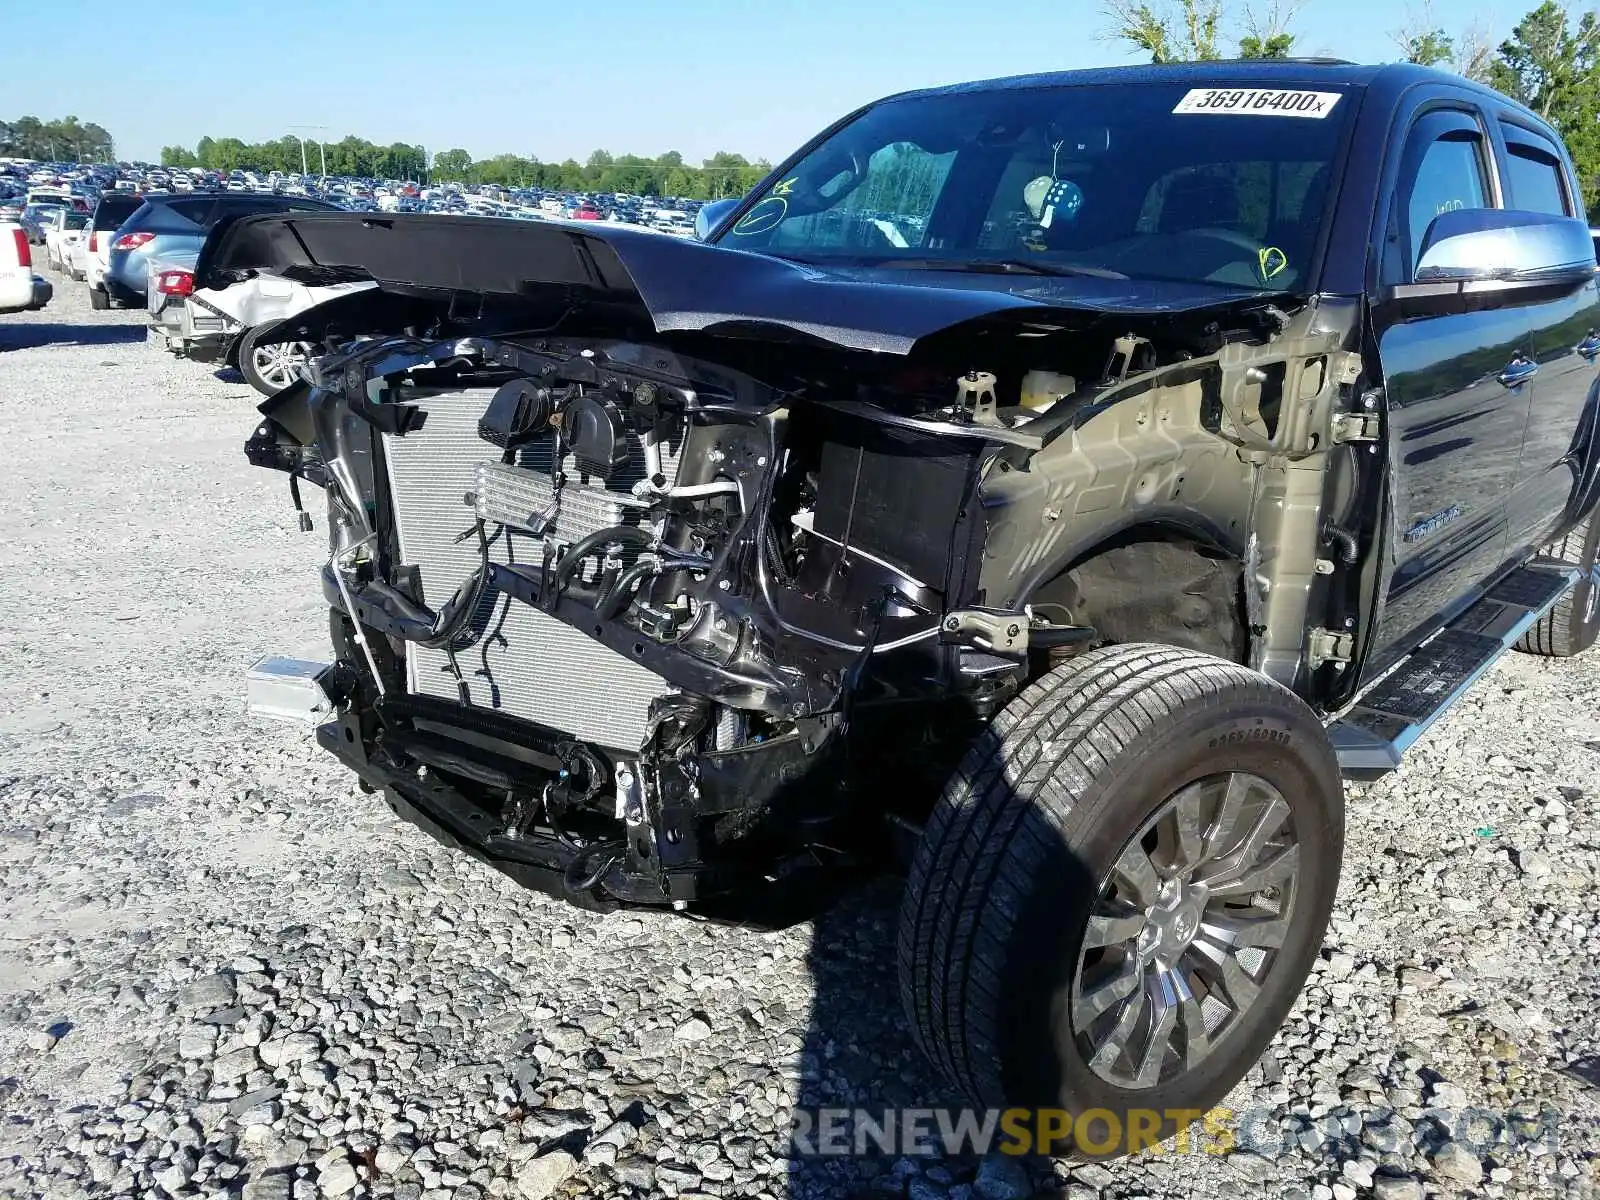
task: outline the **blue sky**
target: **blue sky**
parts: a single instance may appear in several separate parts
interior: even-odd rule
[[[778,160],[830,121],[862,102],[906,88],[998,75],[1136,61],[1102,38],[1101,0],[600,0],[274,0],[266,4],[165,0],[138,9],[104,0],[51,0],[26,7],[25,38],[0,74],[0,116],[79,117],[110,129],[122,158],[154,159],[164,143],[194,144],[203,133],[263,141],[299,125],[325,125],[332,140],[351,133],[379,142],[420,143],[433,152],[460,145],[479,158],[507,151],[554,161],[595,149],[652,154],[675,148],[695,163],[720,148]],[[1387,34],[1406,14],[1406,0],[1307,0],[1295,24],[1298,51],[1380,62],[1397,56]],[[1439,0],[1440,22],[1455,30],[1479,19],[1499,41],[1536,0]]]

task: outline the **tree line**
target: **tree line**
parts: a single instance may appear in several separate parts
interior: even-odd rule
[[[50,161],[109,163],[114,161],[114,143],[111,135],[101,126],[92,122],[82,124],[76,115],[46,121],[30,115],[10,120],[0,120],[0,156]]]
[[[744,194],[772,169],[766,160],[751,161],[741,154],[719,151],[696,167],[685,162],[681,153],[672,150],[654,157],[594,151],[583,164],[571,158],[559,163],[540,162],[539,158],[505,154],[474,163],[467,151],[457,148],[434,156],[433,176],[440,180],[578,192],[587,191],[707,199]]]
[[[540,188],[552,190],[614,192],[707,199],[740,194],[754,186],[771,168],[766,161],[751,162],[742,155],[720,151],[697,166],[689,165],[676,150],[653,157],[594,151],[583,164],[573,159],[557,163],[507,153],[476,162],[465,149],[451,148],[429,157],[424,147],[398,143],[385,147],[352,136],[331,143],[304,142],[292,134],[272,141],[250,144],[235,138],[202,138],[193,151],[181,146],[164,146],[160,160],[165,167],[298,172],[304,164],[311,171],[345,176]]]
[[[274,140],[252,144],[233,137],[202,137],[194,150],[175,145],[163,147],[161,154],[162,167],[199,168],[228,172],[235,170],[298,173],[304,168],[310,172],[344,176],[421,180],[427,177],[429,158],[424,146],[398,143],[383,146],[350,135],[336,142],[320,142],[290,133]]]

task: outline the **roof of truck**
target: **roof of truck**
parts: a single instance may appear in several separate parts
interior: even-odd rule
[[[1461,76],[1409,63],[1361,64],[1330,58],[1292,58],[1284,59],[1233,59],[1105,67],[994,78],[905,92],[898,96],[924,96],[1053,87],[1108,86],[1147,83],[1177,83],[1204,84],[1209,81],[1245,84],[1339,85],[1365,87],[1381,82],[1399,90],[1412,83],[1441,82],[1473,90],[1486,90]]]
[[[1407,62],[1360,64],[1337,59],[1308,57],[1280,59],[1231,59],[1105,67],[994,78],[908,91],[884,98],[893,100],[977,93],[1072,87],[1111,87],[1144,84],[1186,84],[1199,87],[1216,86],[1349,87],[1363,89],[1386,102],[1394,102],[1410,88],[1425,84],[1443,85],[1475,96],[1479,103],[1492,104],[1520,113],[1523,120],[1549,130],[1551,126],[1523,105],[1484,85],[1453,73]]]

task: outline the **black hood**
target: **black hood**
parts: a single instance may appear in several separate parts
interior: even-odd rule
[[[996,276],[878,267],[824,268],[645,231],[557,222],[403,214],[320,212],[243,218],[213,231],[196,266],[196,287],[222,287],[242,273],[256,271],[316,282],[374,280],[386,291],[457,298],[595,301],[637,309],[659,333],[774,328],[859,350],[907,355],[918,340],[965,322],[1003,315],[1048,323],[1068,311],[1091,314],[1161,315],[1265,303],[1269,296],[1259,291],[1186,283],[1072,277]]]

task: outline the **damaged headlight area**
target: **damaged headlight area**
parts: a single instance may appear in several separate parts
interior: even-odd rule
[[[339,666],[321,685],[342,688],[336,714],[318,737],[410,819],[534,885],[582,903],[690,903],[844,857],[867,825],[876,838],[900,802],[912,809],[948,768],[937,747],[961,745],[1026,676],[1028,652],[1078,631],[980,607],[977,576],[983,541],[979,475],[1012,432],[984,409],[983,381],[947,379],[947,408],[910,416],[860,400],[819,404],[739,371],[650,345],[615,342],[387,339],[357,342],[319,360],[312,385],[268,404],[248,456],[327,489],[330,554],[322,576]],[[851,804],[866,786],[873,805]]]

